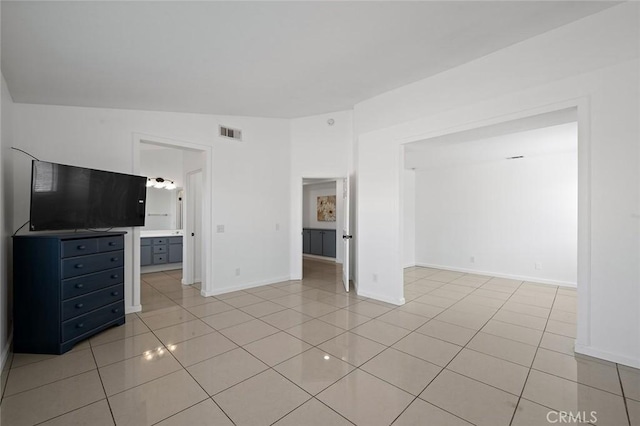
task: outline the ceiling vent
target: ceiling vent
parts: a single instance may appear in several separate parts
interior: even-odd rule
[[[219,135],[223,137],[241,141],[242,139],[242,131],[238,129],[235,129],[223,126],[219,126]]]
[[[521,159],[525,157],[521,155],[519,156],[506,157],[507,160],[510,160]]]

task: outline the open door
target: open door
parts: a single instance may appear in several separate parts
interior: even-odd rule
[[[343,179],[343,212],[344,216],[343,221],[343,229],[342,234],[344,249],[342,275],[343,283],[345,291],[349,292],[349,279],[350,273],[349,269],[350,247],[352,236],[350,232],[350,190],[349,192],[350,184],[349,176]]]
[[[193,284],[202,280],[202,207],[202,170],[195,170],[187,173],[186,178],[186,189],[185,193],[186,207],[186,223],[185,234],[183,238],[185,246],[186,254],[183,259],[183,272],[184,280],[183,284]]]

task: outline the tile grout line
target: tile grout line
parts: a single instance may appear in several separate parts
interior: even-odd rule
[[[405,336],[404,336],[400,339],[394,342],[390,345],[383,344],[385,347],[385,349],[379,353],[375,355],[363,363],[359,366],[354,366],[354,369],[350,372],[347,375],[343,376],[334,382],[322,389],[318,394],[329,388],[342,379],[355,371],[359,369],[364,372],[371,375],[376,378],[397,388],[405,392],[407,392],[405,390],[388,382],[385,380],[378,377],[374,374],[367,372],[366,371],[361,369],[362,366],[366,365],[369,361],[390,348],[392,348],[392,345],[397,343],[397,342],[414,333],[423,334],[421,333],[416,331],[417,329],[412,330],[392,323],[389,323],[383,320],[379,319],[377,319],[381,317],[400,308],[401,308],[401,306],[397,306],[392,308],[388,311],[378,315],[372,318],[368,317],[368,320],[362,323],[363,324],[359,324],[355,327],[351,327],[351,328],[345,330],[338,326],[320,318],[323,316],[325,316],[330,314],[331,312],[324,315],[317,316],[317,317],[312,316],[311,315],[309,320],[299,324],[295,325],[292,326],[285,329],[277,327],[273,327],[277,329],[278,329],[278,333],[282,331],[288,335],[292,336],[292,337],[303,341],[305,340],[300,339],[296,336],[292,335],[288,330],[292,328],[313,320],[316,319],[324,323],[343,330],[340,334],[337,335],[323,341],[315,345],[311,344],[310,348],[298,354],[292,356],[276,364],[272,367],[267,365],[267,370],[263,370],[262,372],[256,374],[260,374],[265,371],[268,371],[268,369],[271,369],[275,371],[282,376],[274,367],[283,363],[295,357],[300,355],[305,352],[314,348],[321,350],[318,346],[319,346],[325,343],[330,340],[347,333],[348,332],[352,332],[351,330],[366,324],[376,319],[392,326],[397,327],[410,332]],[[232,310],[237,310],[245,313],[250,316],[254,319],[260,320],[262,322],[271,326],[273,326],[260,318],[262,318],[262,317],[258,317],[243,311],[242,309],[248,306],[254,305],[260,303],[264,303],[265,301],[273,303],[283,307],[283,310],[277,312],[283,312],[281,311],[289,310],[297,312],[304,315],[303,313],[292,308],[296,308],[294,307],[288,307],[281,305],[280,305],[276,302],[272,302],[272,299],[267,299],[263,298],[258,294],[261,292],[252,293],[244,292],[246,296],[247,295],[253,295],[258,298],[262,299],[261,301],[253,303],[240,307],[236,307],[227,303],[222,299],[218,299],[214,297],[213,298],[212,302],[219,301],[224,303],[234,309]],[[420,326],[419,328],[427,324],[437,317],[439,315],[447,311],[457,304],[464,300],[466,298],[471,295],[479,289],[481,289],[484,284],[486,284],[486,282],[481,285],[476,287],[469,286],[465,286],[465,287],[469,287],[474,289],[470,292],[465,294],[462,298],[458,300],[452,305],[444,309],[444,310],[433,317],[425,317],[421,315],[416,315],[418,316],[426,319],[425,323]],[[332,312],[338,312],[342,310],[350,312],[358,315],[362,315],[361,314],[357,314],[357,312],[351,311],[349,308],[362,302],[367,300],[358,300],[356,303],[347,305],[348,306],[340,307],[336,306],[332,304],[323,302],[323,300],[325,300],[333,296],[334,295],[331,295],[327,296],[323,299],[314,299],[308,298],[309,302],[306,303],[309,303],[313,301],[326,304],[332,307],[333,308],[337,308]],[[304,298],[305,297],[301,294],[307,291],[311,291],[315,289],[329,292],[322,287],[322,283],[319,283],[313,286],[309,286],[310,288],[303,290],[300,292],[294,292],[288,294],[293,295],[299,295]],[[204,305],[205,303],[197,305],[190,306],[188,307],[181,305],[173,299],[169,298],[173,304],[174,305],[180,307],[180,309],[184,309],[192,315],[193,315],[189,309],[195,307]],[[444,368],[443,366],[441,370],[422,391],[432,383],[435,379],[455,358],[467,345],[473,338],[473,336],[461,349]],[[494,317],[500,310],[508,300],[516,294],[517,290],[512,293],[509,296],[500,307],[496,311],[491,317],[484,325]],[[441,286],[431,289],[426,293],[425,293],[417,297],[431,293],[434,291],[450,284],[453,284],[450,282],[441,282]],[[213,330],[211,334],[214,331],[219,332],[224,329],[219,330],[215,328],[210,326],[210,325],[203,321],[203,317],[200,317],[196,315],[194,315],[195,318],[209,327]],[[311,395],[311,398],[304,402],[302,405],[312,399],[315,399],[339,415],[341,415],[338,413],[330,407],[323,403],[323,402],[316,398],[316,396]],[[374,342],[378,344],[382,343],[375,340],[370,339],[367,337],[358,335],[357,333],[353,333],[364,339],[373,341]],[[273,336],[273,334],[268,336],[264,336],[251,342],[247,343],[247,345],[256,341],[260,340],[265,339],[270,336]],[[214,358],[223,354],[230,351],[227,351],[216,355],[215,357],[211,357],[199,362],[203,362],[209,359]],[[407,355],[421,360],[430,364],[432,364],[430,362],[414,356],[410,354],[407,354]],[[179,322],[181,323],[173,324],[162,328],[166,328],[175,326],[185,323],[183,322]],[[166,297],[168,298],[165,293],[159,290],[154,288],[154,290]],[[187,368],[183,366],[181,362],[177,360],[180,365],[182,369],[187,370],[187,373],[190,374],[187,369]],[[411,403],[407,406],[403,412],[417,399],[420,397],[418,396],[413,399]],[[154,332],[158,330],[152,330],[147,326],[149,328],[149,332],[153,333],[153,334],[157,339],[157,335]],[[238,347],[242,348],[246,351],[253,357],[253,355],[244,348],[244,345],[238,345]],[[92,350],[92,354],[94,358],[94,362],[96,361],[95,359],[95,355],[93,352],[93,347],[91,344],[90,347]],[[102,383],[102,379],[99,372],[99,368],[98,367],[99,378],[100,376],[101,383],[103,386],[103,391],[104,389],[104,383]],[[331,280],[325,280],[323,279],[319,281],[324,281],[327,283],[332,284]],[[476,330],[474,337],[482,330],[482,326],[479,330]],[[295,409],[290,412],[286,414],[282,418],[286,417],[289,414],[293,411],[295,411],[298,407],[295,408]],[[236,384],[228,388],[217,393],[225,392],[224,391],[232,387],[238,385]],[[146,323],[143,318],[138,317],[146,326]],[[506,323],[512,325],[516,325],[527,328],[529,327],[518,325],[520,324],[516,324]],[[185,410],[180,411],[176,413],[175,413],[168,417],[171,417]],[[296,384],[292,382],[292,383],[305,392],[301,387]],[[380,306],[387,307],[387,305],[385,304],[379,304]],[[251,378],[248,378],[238,383],[238,384],[250,379]],[[436,337],[428,336],[439,340],[443,340]],[[518,289],[522,286],[523,282],[522,281],[519,287],[518,285]],[[543,336],[546,331],[546,326],[544,331],[543,329]],[[111,343],[113,342],[106,342],[102,344],[106,344]],[[284,378],[290,382],[291,382],[290,380],[283,376]],[[202,402],[203,401],[201,401],[193,405],[196,405]],[[532,368],[533,367],[529,367],[529,373]],[[191,378],[195,380],[195,378],[194,377],[190,375]],[[142,384],[138,385],[133,387],[134,388],[141,385],[143,385]],[[191,408],[193,406],[188,407],[184,410]],[[340,293],[336,293],[334,294],[341,295],[341,293]],[[558,291],[556,287],[556,296]],[[150,284],[149,284],[152,288],[154,286]],[[410,312],[406,312],[407,314],[411,314]],[[547,320],[547,324],[549,320],[549,318],[548,317]],[[512,361],[505,360],[504,361],[510,362]],[[213,399],[213,396],[208,398]],[[540,346],[539,347],[540,341],[537,348],[539,348]],[[477,379],[470,378],[470,379],[475,380]],[[107,401],[108,403],[108,397],[106,397]],[[457,312],[458,312],[453,309],[451,310]],[[170,278],[174,279],[176,278],[172,277]],[[452,324],[456,326],[458,325],[456,324]],[[131,337],[135,337],[135,335],[133,336],[129,336]],[[119,340],[123,340],[121,339],[118,339],[115,341]],[[166,375],[162,376],[160,377],[165,377]],[[232,350],[237,348],[232,348],[234,349],[229,349]],[[113,411],[112,413],[111,412],[113,418]],[[263,318],[265,316],[267,315],[263,315]],[[186,341],[187,341],[191,339],[187,339]],[[101,345],[97,345],[96,347],[97,347]],[[491,355],[485,354],[486,355],[490,356]],[[7,384],[8,382],[8,377],[7,379]],[[491,385],[486,384],[486,385],[491,386]],[[626,400],[625,402],[625,407],[626,405]],[[458,285],[460,284],[456,284],[454,285]],[[275,287],[269,286],[273,288]],[[554,295],[554,299],[555,301],[555,297]],[[460,311],[460,312],[464,312],[464,311]],[[448,323],[446,324],[450,324],[452,323]],[[463,327],[461,328],[465,328],[467,327]],[[197,336],[195,337],[199,337],[201,336]],[[510,340],[512,339],[508,339],[506,340]],[[165,347],[167,346],[163,344]],[[499,359],[501,358],[495,357]],[[127,358],[125,359],[129,359],[131,358]],[[619,372],[618,370],[618,374],[619,376]],[[80,373],[78,374],[82,374],[84,373]],[[148,383],[150,382],[146,382],[144,383]],[[105,390],[105,394],[106,396],[106,392]],[[241,296],[238,297],[242,297],[242,294]],[[255,374],[254,376],[251,377],[255,377]],[[401,411],[400,416],[402,413]],[[194,364],[195,365],[199,363]],[[308,391],[307,394],[309,394]],[[267,291],[269,290],[264,290]],[[442,296],[437,296],[440,297]],[[373,303],[375,302],[370,302]],[[422,302],[417,302],[420,303]],[[302,305],[297,305],[300,306]],[[158,313],[161,314],[163,313]],[[266,314],[269,315],[271,314]],[[412,314],[415,315],[417,314]],[[559,321],[562,322],[564,321]],[[225,327],[228,328],[230,327]],[[182,343],[184,342],[179,342]],[[307,343],[309,342],[304,342]],[[474,349],[469,349],[472,350]],[[97,361],[96,364],[97,366]],[[28,365],[30,364],[25,364]],[[168,373],[171,374],[173,373]],[[155,380],[158,378],[154,379]],[[59,379],[62,380],[64,379]],[[5,386],[6,388],[6,383]],[[495,388],[498,389],[500,388]],[[71,410],[74,411],[76,410]],[[225,414],[226,416],[226,411]],[[627,415],[628,417],[628,412]]]
[[[517,411],[518,406],[519,406],[523,396],[530,374],[533,369],[533,365],[535,362],[542,339],[544,337],[544,333],[550,317],[557,294],[557,288],[554,297],[550,310],[549,315],[545,324],[545,330],[543,330],[542,335],[539,342],[534,355],[530,368],[528,369],[527,376],[524,381],[520,395],[510,422],[509,421],[509,426],[511,426],[515,418]]]
[[[621,389],[622,397],[629,426],[631,426],[631,420],[628,407],[627,399],[625,395],[625,392],[623,384],[620,373],[619,365],[620,364],[616,363],[616,370]]]
[[[99,370],[98,365],[93,348],[90,343],[90,346],[91,352],[94,362],[96,366],[96,371],[102,387],[109,410],[110,413],[114,424],[117,424],[115,418],[111,404],[108,397],[104,383],[102,379],[102,375],[100,373],[100,368]]]
[[[443,371],[447,369],[448,365],[460,354],[482,329],[497,313],[517,291],[524,283],[524,281],[521,281],[517,289],[509,296],[489,319],[485,322],[467,342],[464,346],[460,345],[462,347],[440,371],[422,390],[414,399],[396,418],[394,422],[414,403],[416,399],[419,399],[437,407],[438,408],[449,413],[449,411],[443,408],[428,401],[422,399],[420,396],[440,375]],[[458,303],[482,287],[484,284],[478,287],[477,287],[458,301],[455,303]],[[461,376],[466,377],[469,379],[497,389],[495,386],[489,385],[485,383],[475,379],[463,375]],[[468,420],[454,414],[450,413],[468,422],[474,424]],[[450,309],[453,305],[451,305],[439,314],[439,315],[446,311]],[[517,403],[514,409],[514,411],[517,407]],[[456,374],[460,374],[455,372],[454,372]]]

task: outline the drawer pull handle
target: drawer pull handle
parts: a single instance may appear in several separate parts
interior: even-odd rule
[[[110,246],[114,246],[117,244],[114,242],[109,242],[108,245]]]
[[[83,284],[79,283],[80,284],[76,284],[75,287],[79,289],[81,289],[85,286]]]
[[[119,294],[119,292],[117,291],[115,291],[111,293],[113,297],[114,296],[118,296]]]
[[[76,328],[83,328],[84,326],[84,324],[82,323],[80,323],[76,325]]]
[[[79,303],[74,306],[79,309],[83,307],[84,306],[83,303]]]
[[[120,276],[118,274],[114,274],[112,275],[111,276],[112,279],[116,279]]]
[[[76,264],[75,267],[77,269],[81,269],[85,266],[82,264]]]
[[[118,257],[112,257],[111,260],[113,262],[118,261]]]
[[[112,308],[112,313],[117,313],[121,310],[118,308],[114,308],[113,310]]]
[[[85,250],[86,248],[86,246],[84,245],[78,245],[77,248],[79,250]]]

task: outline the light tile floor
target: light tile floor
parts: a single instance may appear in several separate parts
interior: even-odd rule
[[[103,332],[61,356],[15,354],[2,375],[1,425],[201,425],[445,425],[534,426],[558,423],[560,410],[584,415],[596,425],[640,425],[640,370],[574,355],[576,295],[574,290],[525,282],[416,267],[405,269],[405,306],[398,307],[345,292],[340,281],[340,269],[333,264],[305,260],[304,280],[287,282],[206,298],[201,297],[197,288],[179,285],[180,271],[142,275],[143,313],[128,315],[126,325]]]

